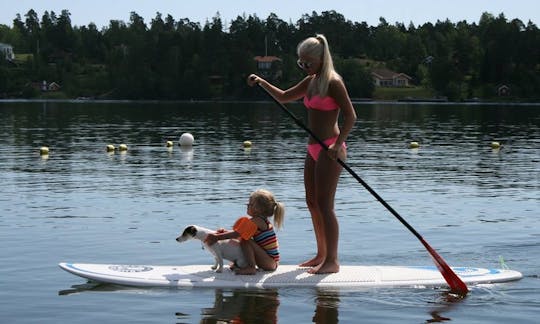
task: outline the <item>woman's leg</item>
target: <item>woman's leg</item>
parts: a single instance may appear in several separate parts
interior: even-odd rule
[[[304,170],[304,180],[306,200],[307,206],[311,216],[315,236],[317,244],[317,253],[313,258],[300,264],[300,266],[307,267],[313,267],[322,263],[326,256],[326,243],[325,234],[323,228],[323,220],[317,203],[315,187],[315,169],[316,163],[308,153],[306,156]]]
[[[309,273],[333,273],[339,271],[338,251],[339,231],[339,226],[334,208],[334,199],[340,175],[343,167],[336,161],[332,160],[323,152],[319,157],[315,167],[315,185],[316,191],[315,195],[317,202],[319,212],[321,213],[323,234],[326,246],[325,249],[326,253],[325,258],[317,267],[310,269]],[[346,156],[345,149],[339,158],[344,160]]]

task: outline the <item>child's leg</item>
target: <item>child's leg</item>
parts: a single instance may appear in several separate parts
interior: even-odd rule
[[[252,240],[241,240],[241,245],[242,251],[244,254],[246,260],[247,266],[243,268],[239,268],[235,269],[235,273],[238,274],[255,274],[257,270],[256,269],[256,264],[255,253],[251,244]]]
[[[257,270],[256,267],[257,266],[266,271],[272,271],[277,268],[277,264],[274,259],[267,254],[265,250],[258,245],[252,240],[243,240],[241,244],[246,260],[248,264],[245,268],[237,269],[235,273],[238,274],[255,274]]]

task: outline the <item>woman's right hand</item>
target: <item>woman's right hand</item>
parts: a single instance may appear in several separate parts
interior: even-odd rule
[[[261,81],[261,78],[258,76],[254,74],[250,74],[247,79],[247,82],[249,86],[253,86]]]

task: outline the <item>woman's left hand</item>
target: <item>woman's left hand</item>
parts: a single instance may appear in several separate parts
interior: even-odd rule
[[[342,146],[343,145],[340,145],[336,147],[335,142],[328,147],[327,155],[328,153],[329,158],[336,161],[339,155],[339,151],[341,150]]]

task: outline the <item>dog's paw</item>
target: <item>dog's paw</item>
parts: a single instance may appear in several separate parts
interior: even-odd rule
[[[219,268],[214,271],[217,273],[222,273],[223,268],[222,270],[222,268]]]

